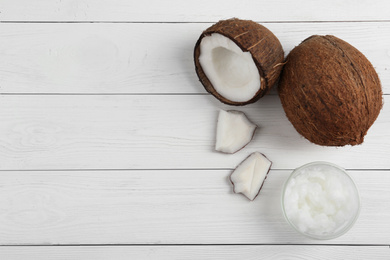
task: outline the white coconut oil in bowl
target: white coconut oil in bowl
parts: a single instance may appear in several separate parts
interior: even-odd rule
[[[284,186],[282,196],[282,207],[284,215],[288,223],[298,232],[308,237],[316,239],[332,239],[340,236],[346,233],[353,225],[357,219],[360,209],[360,200],[358,190],[354,182],[344,169],[336,165],[325,162],[313,162],[300,167],[293,171]]]

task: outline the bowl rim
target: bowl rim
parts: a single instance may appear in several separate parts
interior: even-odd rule
[[[352,228],[356,222],[360,214],[361,208],[361,202],[360,193],[358,188],[355,182],[345,169],[333,163],[328,162],[324,161],[315,161],[313,162],[307,163],[293,170],[287,179],[284,183],[282,190],[281,197],[281,201],[282,211],[285,219],[290,226],[296,231],[300,234],[308,238],[319,240],[328,240],[336,238],[341,236],[348,232]],[[292,178],[298,175],[299,172],[303,169],[315,165],[325,165],[330,166],[336,168],[346,175],[351,182],[356,192],[357,198],[357,204],[358,208],[355,215],[343,229],[339,232],[331,235],[325,236],[318,236],[301,232],[292,221],[290,221],[286,213],[285,208],[284,199],[285,193],[287,186]]]

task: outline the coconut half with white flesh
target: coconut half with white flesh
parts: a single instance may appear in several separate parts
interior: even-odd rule
[[[248,144],[252,139],[257,128],[257,126],[249,120],[243,112],[230,110],[228,111],[220,110],[218,119],[216,137],[216,142],[215,149],[220,152],[232,154],[240,150]]]
[[[259,193],[262,187],[270,169],[272,164],[264,155],[258,152],[253,153],[240,164],[233,172],[230,176],[230,180],[233,185],[233,189],[234,193],[241,193],[246,196],[250,200],[254,200]]]
[[[284,54],[281,44],[275,35],[265,27],[253,21],[236,19],[229,19],[220,21],[204,31],[196,43],[194,53],[194,57],[196,72],[201,82],[207,91],[213,95],[222,102],[231,105],[245,105],[256,101],[267,93],[276,82],[283,66]]]

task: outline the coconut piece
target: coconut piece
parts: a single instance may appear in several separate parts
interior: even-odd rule
[[[278,90],[282,105],[287,117],[299,133],[310,141],[318,145],[331,146],[357,145],[362,143],[367,132],[378,116],[382,106],[382,92],[380,80],[374,68],[366,57],[358,50],[343,40],[331,35],[323,36],[314,35],[305,40],[291,51],[287,57],[287,62],[283,70]]]
[[[265,27],[253,21],[236,19],[229,19],[220,21],[204,31],[201,35],[195,46],[194,57],[196,72],[201,82],[207,91],[213,95],[222,102],[231,105],[243,105],[255,102],[267,93],[277,80],[280,74],[284,57],[284,53],[281,44],[275,35]]]
[[[218,120],[217,126],[216,143],[215,150],[226,153],[234,153],[240,150],[248,144],[252,139],[256,130],[257,126],[250,121],[243,112],[230,110],[228,111],[220,110]]]
[[[255,152],[245,159],[233,172],[230,176],[230,180],[233,185],[233,191],[236,193],[241,193],[246,196],[250,200],[254,200],[259,193],[262,187],[270,169],[272,162],[267,159],[264,155],[258,152]]]

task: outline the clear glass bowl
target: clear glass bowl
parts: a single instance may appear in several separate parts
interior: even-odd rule
[[[315,162],[306,164],[294,170],[285,183],[283,188],[281,200],[283,214],[288,224],[299,233],[307,237],[320,240],[333,239],[346,233],[354,224],[359,216],[361,204],[358,190],[354,181],[347,173],[344,169],[334,164],[326,162]],[[317,219],[322,219],[317,215],[322,209],[322,202],[318,202],[319,199],[329,201],[327,195],[320,195],[320,198],[313,198],[314,203],[310,203],[312,195],[304,200],[309,202],[296,211],[291,213],[286,212],[286,204],[288,209],[288,204],[293,202],[286,200],[286,190],[288,187],[296,184],[296,177],[302,174],[307,175],[305,177],[319,171],[326,175],[327,170],[337,175],[342,175],[335,177],[343,181],[346,189],[345,191],[350,195],[354,205],[349,209],[347,218],[337,224],[334,230],[329,231],[329,227],[319,227]],[[299,186],[303,189],[310,189],[312,185],[320,185],[315,183],[310,182],[309,184],[304,184],[302,186],[309,185],[305,187]],[[302,226],[307,223],[310,223],[318,226],[315,228]],[[324,219],[329,220],[329,214],[324,213],[327,217]],[[307,222],[302,220],[309,215]],[[331,219],[333,220],[336,216],[331,215]],[[314,175],[312,180],[316,180]],[[303,215],[299,215],[301,211]],[[290,185],[291,181],[294,183]],[[332,198],[329,199],[334,199],[332,194]],[[314,216],[315,218],[310,218]]]

